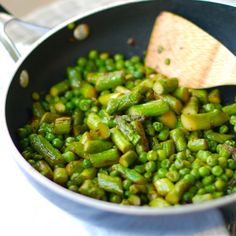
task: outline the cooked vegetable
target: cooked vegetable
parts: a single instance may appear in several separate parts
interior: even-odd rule
[[[31,134],[29,137],[32,148],[44,157],[44,158],[50,165],[50,166],[54,167],[56,165],[65,163],[64,162],[64,160],[59,150],[53,147],[43,136],[35,134]]]
[[[215,110],[210,112],[205,113],[191,114],[182,114],[181,116],[181,120],[183,125],[186,129],[190,131],[201,130],[205,130],[213,128],[221,125],[227,122],[228,120],[228,115],[224,112],[219,110]]]
[[[155,100],[157,101],[151,101],[143,104],[131,106],[128,111],[128,114],[131,116],[158,116],[163,114],[168,111],[169,111],[169,107],[167,103],[165,101],[159,100]]]
[[[118,177],[113,177],[105,174],[99,173],[98,176],[98,183],[101,188],[109,192],[111,192],[121,195],[119,194],[123,194],[122,182],[120,178]]]
[[[113,142],[121,152],[125,153],[130,150],[133,149],[133,146],[129,141],[127,137],[123,135],[121,131],[117,128],[113,128],[111,131],[111,138]]]
[[[124,76],[124,72],[122,71],[114,71],[116,72],[111,72],[93,73],[89,73],[87,77],[88,82],[90,82],[95,85],[97,91],[101,91],[111,89],[115,89],[118,85],[122,85],[125,81]]]
[[[154,92],[158,94],[159,95],[166,94],[172,92],[176,89],[177,89],[178,85],[178,79],[176,78],[161,78],[157,80],[153,86],[153,88]]]
[[[133,92],[131,93],[125,94],[121,96],[115,98],[111,98],[108,102],[107,109],[105,110],[109,113],[107,114],[112,114],[116,112],[119,112],[125,110],[131,106],[137,104],[138,104],[142,97],[138,92]]]
[[[180,152],[184,150],[186,150],[187,144],[184,131],[180,128],[175,128],[177,129],[173,129],[170,133],[170,136],[175,143],[176,149],[179,153]]]
[[[89,157],[89,159],[94,167],[99,168],[97,167],[102,167],[109,166],[113,164],[118,163],[119,159],[119,151],[118,153],[117,149],[109,149],[109,150],[94,154],[90,154]]]
[[[102,53],[92,50],[87,57],[79,57],[76,66],[68,67],[66,79],[52,86],[46,97],[33,95],[35,99],[32,103],[32,121],[18,129],[19,142],[23,157],[37,170],[46,177],[70,190],[90,197],[115,203],[137,206],[166,207],[182,204],[196,203],[213,199],[235,192],[236,172],[236,147],[235,136],[230,130],[236,131],[236,108],[235,104],[223,106],[221,102],[220,91],[216,89],[209,92],[205,90],[197,90],[179,87],[177,78],[168,78],[144,66],[140,57],[136,56],[127,59],[121,54],[116,54],[112,57],[107,53]]]

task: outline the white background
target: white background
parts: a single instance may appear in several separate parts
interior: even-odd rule
[[[65,236],[63,235],[76,235],[85,236],[90,235],[88,229],[78,220],[61,210],[39,194],[30,184],[21,172],[13,158],[11,156],[11,151],[4,139],[4,135],[0,131],[0,145],[1,149],[0,154],[0,189],[1,187],[0,196],[0,236],[10,236],[21,235],[28,236],[32,235],[36,236],[49,235]],[[0,109],[1,107],[0,113],[3,114],[3,95],[8,83],[10,77],[15,66],[13,62],[4,51],[3,47],[0,44]],[[0,130],[2,131],[3,117],[1,114],[0,126]],[[233,0],[227,2],[235,2]],[[4,1],[6,4],[7,0]]]

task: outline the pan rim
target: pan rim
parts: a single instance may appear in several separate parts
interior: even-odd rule
[[[3,104],[4,108],[3,115],[4,116],[3,121],[3,135],[7,138],[6,143],[9,144],[9,150],[13,150],[11,154],[18,164],[23,170],[26,173],[30,176],[37,182],[51,191],[76,203],[85,205],[86,206],[113,213],[118,213],[128,215],[155,216],[166,215],[175,215],[184,214],[203,211],[216,208],[222,207],[236,201],[236,193],[234,194],[228,195],[221,198],[202,203],[196,204],[191,204],[178,206],[174,206],[163,208],[157,208],[134,206],[126,206],[103,201],[94,199],[71,191],[53,182],[42,175],[31,166],[22,156],[14,144],[12,140],[8,129],[6,117],[7,97],[10,86],[15,74],[18,70],[24,60],[29,57],[32,52],[42,43],[48,38],[54,34],[68,25],[68,24],[105,10],[108,10],[115,7],[142,2],[150,2],[154,0],[121,0],[121,1],[114,3],[109,4],[104,7],[100,7],[92,10],[87,11],[79,16],[75,16],[58,25],[43,36],[39,40],[33,44],[31,48],[25,55],[20,58],[15,67],[7,84],[6,88],[3,92],[4,97]],[[193,0],[194,1],[199,1],[208,3],[213,4],[219,4],[234,7],[233,5],[209,1]]]

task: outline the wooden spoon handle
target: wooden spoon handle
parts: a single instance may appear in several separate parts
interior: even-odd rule
[[[170,77],[179,77],[181,87],[182,86],[193,88],[204,88],[222,85],[236,85],[236,59],[234,55],[217,40],[194,24],[183,18],[174,14],[167,12],[162,12],[160,16],[158,16],[154,25],[146,55],[145,62],[146,65],[153,68],[157,71]]]

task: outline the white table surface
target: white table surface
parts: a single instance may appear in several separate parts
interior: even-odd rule
[[[11,156],[11,151],[4,140],[3,132],[0,132],[0,141],[1,152],[0,156],[1,160],[0,173],[0,236],[10,236],[21,235],[28,236],[35,235],[33,236],[52,235],[63,236],[68,235],[72,236],[75,235],[86,236],[91,235],[86,227],[78,220],[61,210],[39,194],[30,184],[19,169],[15,161]],[[4,104],[3,103],[3,94],[6,89],[8,81],[14,69],[15,65],[0,43],[0,114],[3,113]],[[2,130],[3,119],[1,114],[0,122],[0,131]],[[32,15],[29,15],[24,18],[33,19]],[[94,1],[91,7],[95,7],[97,1]],[[78,0],[77,2],[85,3],[86,1]],[[227,1],[235,4],[235,0]],[[40,14],[40,10],[34,14]],[[110,2],[105,0],[102,2]],[[64,17],[68,19],[68,15]]]

